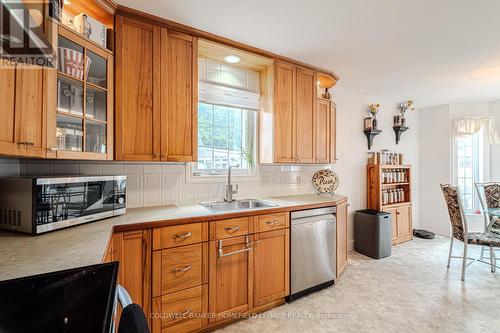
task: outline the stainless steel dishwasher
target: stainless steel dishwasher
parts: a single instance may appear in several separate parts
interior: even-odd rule
[[[326,287],[332,285],[336,277],[336,207],[323,208],[291,212],[291,240],[290,244],[291,248],[290,263],[290,294],[287,298],[287,301],[291,301],[310,293]]]

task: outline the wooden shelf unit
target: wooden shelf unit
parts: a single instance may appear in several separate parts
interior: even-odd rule
[[[412,239],[413,228],[412,227],[412,186],[411,165],[376,165],[367,165],[367,208],[391,213],[392,217],[392,241],[393,245],[401,243]],[[402,189],[404,193],[403,201],[386,203],[383,202],[383,191],[392,189]],[[404,181],[384,183],[384,172],[392,171],[395,169],[401,169],[405,174]]]

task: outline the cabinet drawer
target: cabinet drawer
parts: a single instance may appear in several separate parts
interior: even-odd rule
[[[277,213],[279,214],[261,215],[255,217],[255,232],[262,232],[274,230],[281,229],[288,227],[287,214],[289,213]]]
[[[208,240],[208,230],[206,222],[204,223],[200,223],[186,224],[157,228],[153,230],[153,250],[157,250],[198,243]]]
[[[207,285],[203,285],[153,299],[153,333],[188,332],[199,329],[203,326],[205,320],[198,314],[207,313],[208,301]]]
[[[198,244],[174,248],[153,252],[153,297],[158,296],[201,285],[207,276],[205,272],[207,265],[206,255],[207,251],[206,247],[208,243]]]
[[[221,239],[239,236],[245,235],[249,234],[249,218],[245,217],[246,218],[239,218],[216,221],[216,226],[215,231],[216,239]]]

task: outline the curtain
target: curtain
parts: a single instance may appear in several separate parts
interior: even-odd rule
[[[479,118],[458,118],[454,120],[455,126],[455,134],[457,137],[464,136],[472,135],[478,132],[484,127],[487,131],[490,143],[495,144],[500,144],[500,137],[497,133],[493,117],[481,117]]]

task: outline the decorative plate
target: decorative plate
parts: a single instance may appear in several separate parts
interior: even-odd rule
[[[337,175],[332,171],[327,169],[317,171],[312,178],[312,183],[316,190],[320,193],[324,193],[333,194],[336,189],[338,188],[339,184],[339,179]]]

